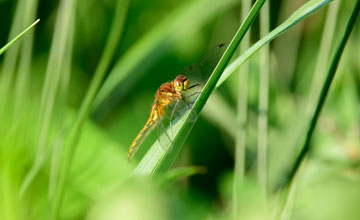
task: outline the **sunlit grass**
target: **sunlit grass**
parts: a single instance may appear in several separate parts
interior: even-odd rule
[[[0,219],[13,220],[24,219],[236,219],[240,216],[244,219],[265,219],[270,216],[285,219],[305,219],[358,218],[360,214],[355,208],[360,198],[358,167],[359,161],[359,125],[357,121],[359,85],[357,81],[359,65],[351,49],[359,48],[358,31],[349,39],[360,3],[325,0],[311,0],[301,5],[285,2],[294,8],[293,13],[284,12],[283,4],[258,0],[248,15],[249,8],[234,0],[219,1],[197,0],[174,3],[158,0],[147,3],[127,0],[102,2],[65,0],[51,3],[45,7],[42,2],[20,0],[16,4],[5,0],[4,5],[14,5],[14,14],[2,9],[11,24],[9,44],[0,49],[1,60],[0,109]],[[204,55],[205,47],[211,48],[230,39],[226,50],[193,106],[193,111],[200,116],[196,122],[187,114],[176,118],[171,128],[172,141],[165,148],[153,134],[145,142],[141,153],[130,165],[126,161],[126,152],[144,117],[148,116],[152,99],[157,87],[168,80],[186,64]],[[300,21],[304,25],[297,40],[298,51],[290,51],[280,36]],[[298,80],[296,74],[283,75],[279,69],[289,63],[292,69],[307,76]],[[42,22],[37,30],[28,32],[36,23],[29,26],[38,12]],[[309,97],[292,85],[309,84]],[[239,83],[230,83],[236,74],[244,76],[244,64],[247,60],[247,77],[238,77]],[[283,53],[290,52],[291,56],[279,59],[279,50]],[[243,11],[243,24],[239,26],[239,10]],[[293,186],[290,195],[287,187],[279,187],[280,183]],[[279,20],[277,14],[288,13],[285,20]],[[252,38],[242,39],[251,28]],[[340,80],[331,84],[336,71]],[[330,4],[327,17],[322,7]],[[269,43],[276,39],[280,49]],[[245,48],[238,54],[234,51],[240,46]],[[236,102],[241,103],[242,112],[237,110]],[[326,69],[328,74],[325,80],[321,77]],[[328,206],[329,213],[319,212]],[[341,22],[347,25],[346,29],[341,28]],[[326,54],[332,54],[330,62]],[[307,207],[305,215],[301,207]],[[349,47],[344,48],[348,38]],[[283,76],[288,81],[282,84]],[[244,117],[248,126],[243,126]],[[321,88],[321,95],[315,99]],[[295,133],[302,137],[290,136]],[[342,64],[337,68],[341,57]]]

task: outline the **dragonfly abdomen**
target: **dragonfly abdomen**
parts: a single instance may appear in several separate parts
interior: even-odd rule
[[[143,141],[148,135],[152,129],[153,129],[160,118],[158,112],[158,108],[156,104],[155,103],[152,107],[151,113],[149,118],[146,124],[145,125],[136,137],[129,148],[128,157],[128,162],[130,162],[133,158],[136,152]]]

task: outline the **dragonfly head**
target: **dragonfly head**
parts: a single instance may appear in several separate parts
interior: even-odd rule
[[[188,88],[189,84],[189,80],[186,76],[182,75],[178,75],[173,82],[174,87],[176,91],[181,92],[186,91]]]

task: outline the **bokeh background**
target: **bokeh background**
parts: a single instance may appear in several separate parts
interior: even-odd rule
[[[239,93],[239,74],[234,74],[213,94],[192,130],[171,170],[151,177],[131,177],[132,171],[157,137],[156,132],[148,137],[131,164],[127,163],[126,154],[130,144],[147,120],[156,90],[163,83],[170,80],[221,43],[230,41],[241,23],[243,4],[241,0],[189,0],[185,1],[143,0],[65,0],[0,0],[0,45],[4,45],[18,33],[37,19],[41,19],[35,28],[0,57],[1,86],[0,191],[0,219],[50,219],[57,185],[56,173],[66,135],[76,116],[100,61],[114,21],[122,23],[118,43],[113,43],[114,53],[104,71],[109,74],[126,72],[122,80],[104,101],[93,108],[81,131],[70,169],[59,214],[62,219],[233,219],[232,207],[236,128],[237,104]],[[236,186],[241,194],[239,219],[277,219],[284,192],[278,188],[297,157],[304,140],[313,108],[324,80],[330,59],[344,31],[355,2],[350,0],[335,0],[298,24],[270,43],[269,100],[267,139],[266,194],[259,181],[257,172],[259,99],[259,84],[261,68],[260,56],[258,52],[244,65],[248,65],[245,175],[241,184]],[[344,52],[335,78],[312,140],[310,153],[296,180],[296,186],[286,201],[285,211],[280,211],[282,219],[359,219],[360,185],[360,25],[359,18]],[[268,22],[271,30],[275,28],[307,1],[303,0],[270,1]],[[249,39],[252,45],[260,39],[260,22],[258,18],[251,27]],[[27,184],[26,180],[35,171],[32,181]],[[117,9],[120,15],[114,18]]]

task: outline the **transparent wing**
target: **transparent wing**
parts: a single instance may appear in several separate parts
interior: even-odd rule
[[[172,144],[173,140],[173,136],[170,130],[165,121],[167,121],[164,119],[160,121],[158,127],[157,125],[157,129],[158,141],[165,151],[171,149]]]
[[[197,84],[202,85],[197,88],[198,89],[202,89],[206,82],[209,77],[223,54],[226,48],[226,44],[224,43],[223,43],[210,50],[208,53],[195,63],[192,65],[186,68],[181,74],[187,76],[190,80],[190,87]]]
[[[178,101],[172,110],[170,117],[170,126],[177,121],[176,120],[176,119],[182,117],[183,115],[188,113],[190,118],[189,119],[190,122],[192,122],[196,120],[198,116],[196,112],[194,111],[192,107],[197,97],[197,96],[190,100],[190,101],[185,99],[183,100],[178,100]]]
[[[195,122],[198,117],[198,115],[192,108],[193,103],[189,102],[185,100],[178,100],[177,102],[167,108],[165,116],[162,119],[157,127],[158,136],[158,140],[161,146],[162,146],[164,150],[171,150],[172,142],[173,142],[173,138],[175,134],[172,129],[173,125],[185,114],[189,114],[189,122]]]

